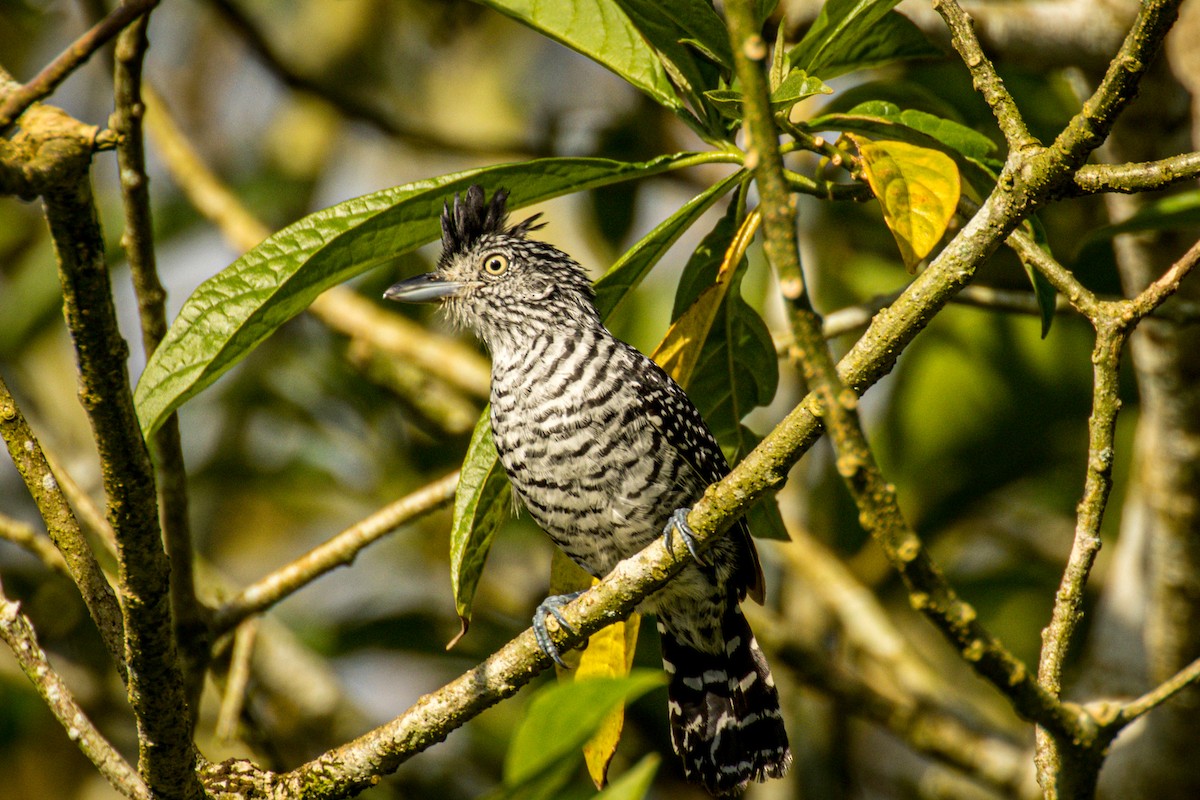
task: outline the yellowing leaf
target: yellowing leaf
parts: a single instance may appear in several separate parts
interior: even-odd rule
[[[756,209],[746,217],[728,249],[713,284],[704,289],[692,304],[672,324],[651,357],[678,383],[686,388],[722,302],[728,290],[737,267],[758,227],[761,219],[760,212]]]
[[[635,612],[628,620],[611,625],[594,634],[589,640],[589,647],[581,654],[580,663],[575,675],[576,680],[584,680],[595,677],[625,677],[632,667],[641,617]],[[607,770],[619,742],[623,726],[624,708],[620,704],[609,712],[594,735],[584,744],[583,751],[589,773],[598,790],[606,784]]]
[[[961,190],[960,176],[957,166],[949,156],[939,151],[899,141],[872,141],[852,136],[862,158],[862,165],[868,181],[883,210],[884,220],[895,237],[908,272],[913,273],[920,262],[942,238],[957,206]]]
[[[622,678],[630,673],[637,640],[640,617],[636,612],[629,619],[606,627],[591,636],[586,649],[570,651],[561,655],[571,668],[567,670],[558,667],[559,680],[586,680],[596,678]],[[607,714],[596,732],[582,747],[589,772],[598,789],[604,787],[608,767],[618,744],[623,726],[624,714],[623,705],[617,705]],[[550,594],[567,593],[588,588],[597,582],[557,548],[552,555]]]

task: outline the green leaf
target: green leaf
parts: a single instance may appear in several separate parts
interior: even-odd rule
[[[827,0],[814,23],[805,35],[789,54],[790,62],[810,74],[833,77],[836,73],[826,68],[832,65],[847,66],[847,54],[856,47],[857,40],[873,37],[871,30],[900,0]]]
[[[498,459],[490,425],[490,406],[487,406],[476,424],[461,471],[456,491],[451,536],[451,584],[457,613],[462,623],[461,633],[451,642],[450,647],[466,632],[471,615],[471,605],[495,532],[503,522],[511,505],[511,487]]]
[[[732,68],[732,60],[725,25],[707,0],[681,0],[666,6],[658,0],[615,0],[657,53],[669,78],[674,84],[678,94],[689,101],[694,110],[705,120],[700,125],[713,138],[719,138],[722,132],[719,128],[717,115],[711,114],[704,101],[704,94],[727,80]]]
[[[706,162],[735,160],[734,153],[715,152],[668,155],[645,162],[621,162],[604,159],[552,158],[480,168],[395,187],[344,202],[307,216],[278,232],[199,287],[188,299],[144,371],[135,392],[135,402],[144,435],[149,436],[173,410],[216,380],[281,325],[303,310],[320,292],[438,237],[441,206],[449,195],[479,182],[511,189],[510,208],[517,208],[562,194]]]
[[[650,96],[659,104],[678,112],[684,109],[682,101],[673,88],[657,55],[615,0],[477,0],[521,22],[604,66]]]
[[[764,24],[774,11],[778,4],[778,0],[757,0],[754,4],[754,15],[756,28],[761,29]],[[786,27],[781,24],[780,28]]]
[[[961,190],[960,176],[954,161],[943,152],[898,141],[872,141],[855,138],[865,175],[883,211],[884,220],[896,239],[906,267],[910,273],[915,271],[919,263],[941,239],[956,210]]]
[[[989,137],[960,123],[915,109],[902,109],[889,101],[875,100],[859,104],[846,113],[822,115],[806,123],[813,130],[831,129],[864,133],[879,138],[889,138],[905,141],[922,146],[933,146],[939,149],[948,148],[971,159],[983,159],[996,152],[996,144]]]
[[[772,110],[777,111],[787,109],[799,101],[818,94],[830,94],[834,91],[819,78],[808,74],[804,70],[793,69],[772,93],[770,99]]]
[[[889,11],[872,24],[862,35],[849,41],[846,46],[837,48],[828,54],[818,73],[827,79],[855,71],[876,68],[898,61],[920,58],[937,58],[945,56],[943,52],[928,41],[923,32],[907,17],[895,11]]]
[[[503,772],[506,786],[514,787],[535,779],[568,758],[578,760],[583,745],[598,729],[610,710],[620,703],[634,699],[665,683],[664,675],[658,670],[636,670],[623,678],[598,678],[582,681],[563,682],[547,685],[538,691],[515,734],[505,760]]]
[[[1041,324],[1041,335],[1043,339],[1048,335],[1055,315],[1057,292],[1044,275],[1030,262],[1021,257],[1022,265],[1031,283],[1032,289],[1039,307]],[[1049,255],[1053,256],[1045,228],[1038,216],[1034,213],[1026,221],[1026,226],[1032,234],[1033,239],[1041,249]]]
[[[770,100],[772,111],[776,112],[785,111],[801,100],[817,94],[830,94],[833,90],[818,78],[806,74],[801,70],[792,70],[771,95]],[[721,114],[730,119],[739,120],[743,117],[743,95],[741,91],[732,89],[718,89],[705,92],[705,97]]]
[[[608,787],[595,796],[595,800],[643,800],[649,792],[661,759],[657,754],[651,753],[642,758],[636,765],[611,783]]]
[[[669,4],[657,0],[616,0],[653,48],[663,52],[671,52],[682,43],[687,42],[728,73],[732,71],[733,65],[728,32],[724,22],[714,9],[710,0],[675,0]]]
[[[691,227],[714,203],[734,186],[748,179],[748,173],[744,170],[738,170],[695,197],[657,226],[626,252],[596,283],[596,305],[602,318],[606,319],[617,310],[628,295],[670,248],[684,231]]]

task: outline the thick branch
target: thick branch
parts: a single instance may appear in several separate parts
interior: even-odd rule
[[[169,566],[160,535],[154,478],[150,459],[136,419],[126,364],[128,347],[117,326],[101,231],[92,196],[85,155],[73,179],[45,193],[45,209],[58,258],[66,320],[75,346],[80,376],[80,399],[88,415],[98,447],[109,518],[117,538],[120,584],[125,598],[124,613],[130,699],[138,725],[140,750],[139,771],[154,793],[172,797],[196,798],[201,792],[194,770],[195,754],[191,740],[186,701],[171,623],[169,600]]]
[[[795,210],[787,191],[764,75],[759,62],[766,51],[755,46],[762,41],[753,30],[751,10],[744,1],[729,3],[726,9],[738,78],[743,86],[751,148],[747,163],[756,163],[755,175],[764,207],[764,251],[780,275],[782,290],[788,302],[797,352],[816,402],[809,406],[822,417],[837,452],[837,466],[859,508],[860,519],[908,585],[911,600],[959,650],[974,668],[1007,695],[1019,714],[1060,731],[1072,731],[1078,724],[1077,715],[1064,707],[1035,683],[1023,664],[978,622],[975,611],[960,599],[945,580],[915,533],[903,518],[894,489],[881,474],[862,431],[856,412],[857,395],[844,385],[821,334],[820,322],[804,298],[795,234]]]

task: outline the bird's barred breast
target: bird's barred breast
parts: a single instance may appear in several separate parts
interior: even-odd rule
[[[492,422],[497,451],[516,492],[535,520],[572,559],[596,576],[605,575],[620,560],[634,554],[659,535],[673,509],[691,504],[704,487],[698,486],[656,428],[648,424],[636,377],[637,366],[611,338],[587,333],[580,337],[544,335],[533,337],[522,352],[493,353]]]

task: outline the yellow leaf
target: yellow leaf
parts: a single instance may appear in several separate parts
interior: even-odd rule
[[[560,680],[584,680],[600,677],[623,677],[629,674],[636,645],[639,625],[639,615],[635,612],[628,620],[608,626],[591,636],[586,649],[570,651],[561,655],[571,669],[557,668]],[[618,744],[623,726],[624,714],[623,706],[618,705],[607,716],[596,733],[584,746],[583,751],[589,772],[598,789],[604,787],[608,767]],[[551,594],[565,593],[588,588],[597,582],[560,551],[555,549],[551,567]]]
[[[955,212],[961,191],[961,182],[957,166],[949,156],[939,151],[898,141],[872,141],[859,137],[851,137],[857,145],[867,179],[882,208],[884,219],[896,240],[907,269],[911,274],[941,239]]]
[[[576,681],[596,677],[622,677],[629,674],[632,665],[640,621],[639,615],[635,612],[628,620],[608,626],[595,634],[589,639],[589,646],[582,654],[576,674]],[[606,717],[594,736],[584,745],[583,752],[589,773],[598,789],[603,788],[606,782],[607,770],[619,742],[623,726],[624,708],[619,704]]]

